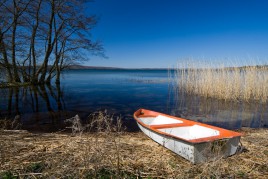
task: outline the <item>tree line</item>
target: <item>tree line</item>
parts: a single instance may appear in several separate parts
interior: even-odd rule
[[[88,54],[101,55],[103,51],[101,43],[92,39],[91,32],[92,28],[96,25],[97,19],[95,15],[90,15],[85,8],[89,1],[85,0],[0,0],[0,68],[5,70],[5,80],[10,83],[50,84],[54,77],[56,83],[60,83],[60,77],[62,70],[72,64],[88,59]]]

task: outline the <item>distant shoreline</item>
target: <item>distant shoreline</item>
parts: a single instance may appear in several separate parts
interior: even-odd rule
[[[115,67],[108,67],[94,66],[90,66],[76,65],[72,65],[68,67],[67,70],[80,70],[84,69],[101,70],[179,70],[176,68],[141,68],[131,68]],[[260,68],[264,68],[268,69],[268,65],[259,65],[255,66],[249,66],[233,67],[223,67],[230,70],[233,69],[241,69],[245,68],[256,67],[256,69]],[[219,68],[215,68],[213,69],[217,69]],[[200,69],[202,69],[201,67]]]
[[[66,70],[80,70],[85,69],[100,70],[169,70],[169,68],[128,68],[112,67],[107,67],[91,66],[87,66],[77,65],[73,65],[67,68],[69,69]]]

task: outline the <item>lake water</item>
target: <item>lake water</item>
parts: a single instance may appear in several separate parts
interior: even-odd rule
[[[145,108],[206,123],[230,129],[235,129],[243,127],[268,127],[268,119],[267,104],[223,102],[223,101],[203,99],[197,96],[180,96],[176,95],[169,77],[167,70],[69,70],[63,74],[61,85],[55,86],[12,88],[0,89],[0,118],[6,118],[13,119],[15,115],[20,114],[19,122],[22,124],[22,128],[33,131],[57,131],[65,128],[66,124],[64,120],[72,117],[77,114],[85,121],[90,114],[96,111],[102,111],[106,110],[110,114],[121,117],[125,125],[129,131],[134,131],[138,130],[137,126],[132,116],[134,111],[140,108]]]

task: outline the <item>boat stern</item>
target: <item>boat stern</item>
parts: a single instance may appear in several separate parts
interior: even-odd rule
[[[237,136],[235,137],[222,139],[216,140],[210,142],[198,143],[194,144],[194,159],[192,162],[196,164],[199,163],[210,161],[214,161],[219,159],[222,158],[226,158],[235,154],[239,145],[241,136]]]

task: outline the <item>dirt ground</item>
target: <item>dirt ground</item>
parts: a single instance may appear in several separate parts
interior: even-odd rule
[[[201,164],[195,165],[177,155],[154,142],[141,132],[134,133],[118,132],[102,133],[104,132],[78,134],[74,136],[72,134],[56,133],[31,133],[27,131],[20,130],[16,131],[0,130],[0,178],[100,178],[268,178],[268,129],[251,129],[245,128],[240,131],[243,135],[241,141],[246,150],[241,153],[227,158]]]

